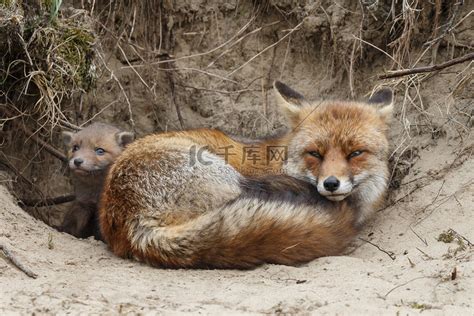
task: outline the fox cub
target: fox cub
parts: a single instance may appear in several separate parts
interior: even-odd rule
[[[98,225],[98,203],[105,176],[110,166],[127,145],[133,141],[134,137],[133,133],[121,131],[117,127],[102,123],[94,123],[76,133],[65,131],[62,132],[63,141],[66,147],[69,160],[68,166],[73,176],[73,181],[76,198],[72,207],[66,214],[62,224],[58,227],[60,231],[66,232],[80,238],[85,238],[93,235],[96,239],[102,239],[100,233]]]
[[[381,202],[387,187],[388,177],[387,159],[389,147],[387,139],[387,132],[392,110],[392,91],[384,89],[378,92],[366,103],[333,101],[309,102],[299,93],[280,82],[275,82],[274,86],[278,102],[289,122],[289,129],[285,135],[246,144],[215,130],[204,129],[158,134],[145,137],[128,146],[112,167],[105,181],[100,207],[100,224],[104,239],[116,255],[139,260],[159,267],[182,268],[250,268],[265,263],[297,265],[321,256],[339,254],[356,234],[365,220]],[[258,152],[265,152],[269,146],[280,146],[288,149],[284,160],[256,164],[244,162],[238,154],[224,158],[218,150],[230,145],[239,148],[250,144]],[[259,177],[252,177],[253,168],[260,170]],[[200,158],[195,158],[196,148],[200,148]]]

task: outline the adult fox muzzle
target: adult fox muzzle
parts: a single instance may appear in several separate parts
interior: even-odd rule
[[[247,176],[248,168],[242,168],[237,159],[226,161],[215,149],[227,143],[238,146],[246,145],[218,131],[205,129],[149,135],[131,144],[115,162],[106,179],[100,207],[100,223],[103,236],[113,252],[119,256],[137,259],[158,267],[217,268],[249,268],[265,263],[297,265],[321,256],[339,254],[353,238],[364,221],[380,203],[386,190],[388,174],[387,167],[388,143],[386,135],[391,114],[392,92],[385,90],[377,93],[367,102],[343,102],[339,101],[309,102],[300,93],[277,81],[274,86],[279,104],[289,121],[289,131],[283,136],[252,142],[253,146],[279,145],[288,148],[287,159],[281,166],[285,174],[252,178]],[[197,162],[189,151],[197,147],[207,146],[199,152],[206,164]]]

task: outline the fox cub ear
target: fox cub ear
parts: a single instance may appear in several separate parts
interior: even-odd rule
[[[283,109],[286,116],[291,119],[297,118],[300,112],[301,108],[308,104],[303,95],[281,82],[279,81],[275,81],[273,86],[274,86],[275,91],[278,105]]]
[[[69,146],[71,144],[73,137],[74,133],[67,131],[62,131],[61,136],[62,134],[62,138],[64,145]]]
[[[393,101],[394,97],[393,94],[393,90],[388,88],[382,88],[374,93],[369,99],[367,103],[381,105],[378,111],[379,113],[386,123],[389,123],[392,117],[393,109]]]
[[[118,132],[116,135],[116,139],[118,144],[123,147],[125,147],[129,144],[134,141],[135,137],[134,133],[128,132]]]

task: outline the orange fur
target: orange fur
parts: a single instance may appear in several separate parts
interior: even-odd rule
[[[386,133],[390,109],[386,107],[381,109],[363,103],[341,102],[309,103],[301,95],[282,84],[276,82],[277,97],[291,124],[291,131],[280,137],[251,142],[240,141],[217,130],[202,129],[150,135],[135,142],[126,149],[112,167],[105,182],[100,208],[100,222],[103,236],[113,252],[119,256],[137,259],[158,267],[217,268],[250,268],[263,263],[297,265],[321,256],[339,254],[354,237],[367,216],[371,214],[384,195],[388,179],[387,162],[388,145]],[[282,146],[287,148],[287,160],[244,159],[244,149],[249,146],[264,159],[269,146]],[[333,190],[327,189],[326,179],[330,177],[340,179],[340,186]],[[222,148],[232,145],[233,155],[222,157]],[[201,157],[196,159],[195,154],[199,148],[207,148],[200,151]]]
[[[168,138],[177,137],[193,141],[199,148],[206,147],[211,152],[223,158],[227,158],[227,163],[233,167],[245,176],[258,176],[272,174],[282,174],[283,159],[269,159],[269,151],[273,147],[283,147],[287,146],[287,135],[254,141],[242,141],[232,137],[219,130],[215,129],[200,128],[200,129],[177,131],[154,135],[152,140],[157,141],[161,138]],[[245,155],[248,150],[258,159],[254,160]],[[226,147],[228,152],[226,157]]]

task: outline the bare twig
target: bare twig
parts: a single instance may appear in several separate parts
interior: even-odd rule
[[[259,89],[244,89],[232,91],[228,90],[221,90],[208,88],[202,87],[198,87],[186,85],[178,82],[177,81],[174,85],[182,87],[196,90],[201,91],[212,92],[227,95],[237,94],[245,92],[258,92],[261,90]]]
[[[204,74],[208,76],[217,78],[225,81],[235,83],[233,84],[241,85],[240,82],[224,77],[214,73],[197,68],[186,67],[170,68],[163,68],[159,67],[161,68],[156,68],[157,70],[162,71],[192,71]],[[126,66],[121,67],[121,69],[126,69],[131,67],[138,68],[145,67],[149,67],[149,65],[147,64],[136,64],[138,65]],[[167,55],[162,56],[166,58]]]
[[[304,21],[302,21],[292,29],[280,39],[274,43],[268,46],[264,49],[258,53],[241,65],[232,71],[227,74],[226,77],[229,77],[244,67],[255,59],[259,56],[267,51],[281,42],[286,38],[296,31],[303,25]]]
[[[416,249],[430,260],[433,260],[434,258],[422,250],[417,247],[415,247]]]
[[[20,262],[12,252],[5,244],[1,243],[0,244],[0,249],[4,254],[7,259],[15,266],[23,272],[28,276],[34,279],[35,279],[39,276],[37,274]]]
[[[256,16],[252,16],[248,22],[241,28],[240,28],[238,32],[233,35],[233,36],[223,43],[205,52],[190,55],[178,57],[173,59],[163,59],[157,62],[150,63],[153,65],[156,64],[162,64],[173,63],[180,60],[193,58],[202,56],[210,54],[224,47],[230,43],[247,29],[252,23],[255,20]]]
[[[426,240],[427,239],[422,238],[411,226],[409,227],[412,232],[426,245],[424,246],[428,246],[428,244]]]
[[[205,67],[208,68],[214,65],[218,59],[225,55],[231,51],[233,47],[246,38],[258,32],[267,27],[273,26],[274,25],[280,23],[280,21],[276,21],[255,29],[249,32],[242,36],[231,44],[227,49],[220,54],[210,63]]]
[[[415,226],[419,225],[421,223],[431,216],[437,208],[438,208],[446,203],[451,199],[457,194],[466,190],[474,183],[474,180],[470,180],[460,186],[460,189],[457,190],[453,193],[444,197],[443,199],[439,200],[438,204],[433,207],[426,216],[423,217],[418,220],[415,224]],[[433,202],[428,205],[429,206],[433,205],[436,200],[433,201]],[[427,209],[425,208],[424,208],[422,212],[423,212]]]
[[[361,38],[354,35],[353,36],[354,38],[362,42],[363,43],[368,45],[374,48],[382,53],[388,57],[395,63],[400,67],[402,67],[400,63],[392,56],[382,49],[375,45],[371,43],[366,41]]]
[[[455,16],[455,14],[451,17],[451,21],[449,22],[448,23],[448,27],[446,27],[445,31],[439,36],[425,43],[424,45],[430,45],[428,46],[434,45],[434,43],[438,42],[442,39],[448,34],[450,33],[466,19],[472,14],[474,13],[474,10],[469,11],[464,17],[459,20],[455,25],[451,26],[454,20]],[[459,7],[460,6],[456,7],[459,8]]]
[[[109,72],[110,76],[110,78],[114,80],[117,84],[124,97],[126,102],[128,106],[128,110],[130,118],[129,119],[134,130],[135,128],[135,122],[133,118],[132,106],[130,102],[129,98],[121,82],[115,74],[112,69],[109,68],[105,60],[101,54],[97,54],[102,62],[105,69]]]
[[[40,145],[49,153],[60,160],[64,162],[68,162],[68,158],[60,151],[50,145],[42,140],[38,137],[31,131],[29,130],[24,126],[20,124],[16,124],[20,126],[22,126],[21,127],[25,133],[26,134],[34,141]]]
[[[55,157],[64,162],[68,161],[67,157],[60,151],[39,138],[35,133],[30,130],[25,126],[16,120],[12,120],[12,124],[13,124],[23,130],[26,135],[35,142],[41,146],[48,152]],[[11,116],[13,116],[11,112],[4,108],[0,108],[0,112],[2,112],[6,115]]]
[[[443,188],[446,181],[447,180],[443,180],[443,181],[439,189],[438,190],[437,194],[431,203],[427,204],[419,213],[422,213],[432,205],[436,202],[441,192],[441,191]]]
[[[431,72],[441,70],[457,64],[472,60],[474,60],[474,52],[465,55],[458,58],[453,59],[443,63],[435,65],[420,67],[395,71],[385,74],[379,76],[379,79],[385,79],[398,77],[415,74],[422,73]]]
[[[422,185],[418,185],[413,189],[409,192],[395,201],[389,204],[378,210],[376,211],[379,212],[383,211],[386,209],[392,206],[397,204],[402,201],[406,198],[412,194],[416,191],[424,187],[429,184],[424,184]]]
[[[429,278],[430,277],[421,276],[412,279],[406,282],[396,286],[389,290],[383,297],[385,299],[387,298],[389,294],[393,292],[395,290],[412,282],[416,280],[425,278]]]
[[[69,128],[76,131],[80,131],[81,129],[82,128],[76,125],[66,121],[62,119],[60,119],[61,125],[65,127]]]
[[[180,107],[176,99],[176,86],[175,79],[172,72],[166,72],[165,74],[168,80],[170,89],[171,97],[170,95],[171,102],[174,106],[176,111],[177,117],[180,124],[181,129],[184,129],[185,126]],[[171,66],[175,64],[165,64],[165,67]]]
[[[76,199],[76,195],[63,195],[56,197],[52,198],[36,199],[21,199],[18,203],[20,206],[25,207],[42,207],[56,205],[65,203],[73,201]]]
[[[396,258],[395,254],[391,251],[388,251],[383,249],[379,246],[375,244],[368,240],[362,238],[358,238],[361,240],[365,242],[370,244],[375,247],[380,251],[386,254],[393,260],[397,259]]]
[[[150,91],[152,91],[150,87],[143,78],[134,67],[132,67],[131,63],[128,57],[122,48],[120,44],[117,43],[117,47],[122,55],[122,56],[127,64],[137,76],[144,86]]]

